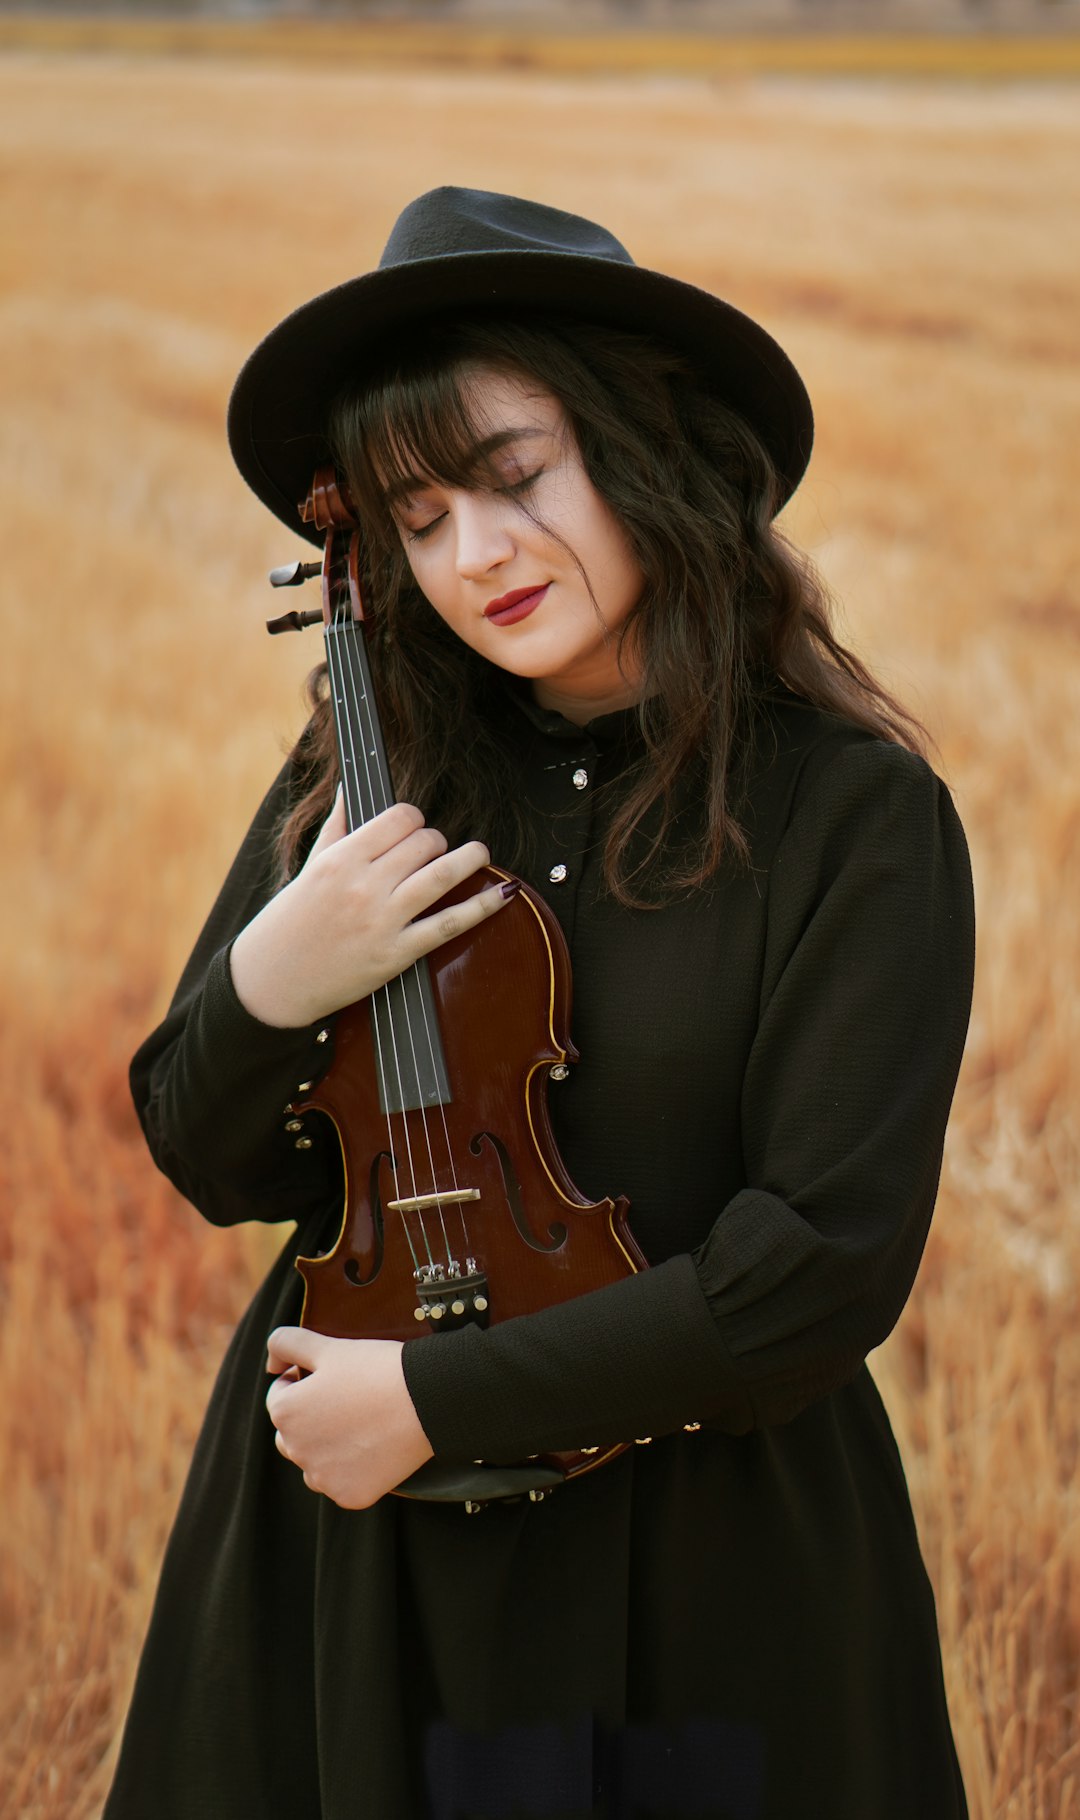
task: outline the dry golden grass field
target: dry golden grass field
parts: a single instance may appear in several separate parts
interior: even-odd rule
[[[360,62],[384,67],[510,70],[565,74],[647,75],[659,71],[741,77],[753,73],[934,76],[959,79],[1073,77],[1080,75],[1080,37],[1047,15],[1048,30],[1023,32],[907,32],[811,30],[760,33],[600,27],[579,15],[572,29],[566,14],[559,29],[543,25],[543,6],[536,5],[528,16],[498,20],[429,19],[421,24],[403,18],[350,16],[346,9],[312,18],[298,8],[294,14],[188,14],[131,10],[109,13],[0,11],[0,50],[16,47],[52,51],[119,51],[123,54],[205,56],[305,66]]]
[[[901,1441],[940,1610],[949,1696],[975,1820],[1065,1820],[1080,1813],[1079,1207],[1080,901],[1080,116],[1075,88],[1053,85],[442,72],[10,53],[0,59],[0,455],[4,893],[0,937],[4,1217],[0,1344],[0,1812],[41,1820],[88,1820],[99,1812],[168,1524],[217,1359],[276,1235],[208,1230],[151,1171],[127,1105],[125,1061],[160,1010],[232,850],[301,715],[299,684],[318,642],[267,640],[265,569],[297,552],[231,471],[221,424],[231,377],[255,338],[298,300],[373,263],[400,204],[437,181],[513,189],[601,218],[649,262],[725,294],[769,324],[805,373],[819,413],[819,448],[786,525],[814,553],[843,603],[849,635],[928,722],[971,837],[982,934],[976,1007],[931,1242],[909,1311],[876,1362]]]

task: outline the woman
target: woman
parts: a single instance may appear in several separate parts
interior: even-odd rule
[[[965,844],[947,792],[919,755],[916,727],[833,636],[813,575],[770,526],[810,454],[811,414],[799,376],[766,332],[717,299],[637,266],[603,229],[550,208],[488,193],[439,189],[404,211],[378,270],[302,307],[253,353],[229,411],[233,453],[254,490],[291,527],[315,466],[333,456],[365,527],[372,656],[399,803],[346,834],[325,697],[258,813],[161,1027],[135,1057],[134,1093],[155,1159],[210,1220],[295,1219],[298,1225],[229,1348],[176,1521],[106,1817],[316,1820],[547,1816],[721,1816],[736,1820],[953,1820],[967,1812],[944,1700],[934,1613],[895,1444],[863,1359],[896,1322],[924,1247],[970,1000],[973,920]],[[558,1148],[589,1197],[625,1194],[649,1270],[533,1316],[407,1342],[328,1339],[301,1327],[295,1259],[332,1245],[340,1219],[341,1157],[327,1129],[297,1141],[282,1107],[325,1067],[335,1013],[510,901],[496,886],[467,896],[451,927],[431,906],[492,852],[542,894],[561,923],[573,960],[576,1067],[548,1093]],[[385,1494],[427,1462],[501,1461],[649,1437],[542,1503],[427,1504]]]

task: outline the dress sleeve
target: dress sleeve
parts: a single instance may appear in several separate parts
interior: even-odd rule
[[[405,1377],[436,1457],[507,1462],[531,1454],[660,1434],[697,1420],[733,1433],[784,1422],[851,1379],[898,1319],[918,1267],[935,1201],[945,1130],[970,1010],[974,944],[971,878],[964,836],[947,790],[922,760],[898,747],[869,739],[842,746],[806,788],[772,860],[759,1020],[743,1083],[741,1121],[748,1186],[724,1206],[701,1247],[604,1290],[488,1330],[467,1329],[405,1346]]]
[[[325,1021],[295,1030],[267,1026],[246,1012],[235,993],[229,963],[230,943],[274,893],[274,835],[280,818],[291,807],[293,764],[291,760],[282,770],[256,814],[190,958],[164,1021],[135,1053],[129,1078],[135,1106],[154,1162],[210,1222],[224,1225],[250,1219],[273,1221],[300,1218],[327,1200],[340,1169],[339,1148],[332,1135],[316,1137],[310,1149],[297,1150],[294,1136],[285,1131],[285,1107],[302,1082],[318,1078],[329,1062],[332,1043],[318,1040]]]

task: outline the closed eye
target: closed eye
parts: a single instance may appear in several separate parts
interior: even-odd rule
[[[492,490],[500,494],[513,497],[521,496],[533,486],[543,472],[543,468],[538,468],[530,474],[521,477],[515,481],[507,483]],[[437,515],[421,527],[413,528],[405,527],[406,535],[411,543],[422,542],[431,534],[447,514],[443,513]]]
[[[514,482],[508,483],[497,489],[501,493],[513,496],[524,493],[533,485],[543,472],[543,468],[539,468],[532,473],[524,476]]]

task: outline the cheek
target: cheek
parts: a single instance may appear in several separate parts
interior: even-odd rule
[[[476,645],[478,636],[473,617],[462,604],[452,575],[447,579],[444,567],[418,558],[408,562],[416,584],[427,602],[429,610],[456,636],[471,645]]]
[[[594,542],[597,581],[602,585],[608,597],[610,609],[622,616],[634,605],[644,586],[645,578],[626,534],[619,522],[610,518]]]
[[[441,580],[442,567],[434,558],[434,552],[426,551],[422,543],[414,546],[403,545],[406,563],[416,585],[438,612],[446,600],[445,582]]]
[[[645,581],[625,529],[605,501],[596,491],[584,471],[580,472],[573,505],[573,521],[567,540],[577,551],[587,571],[594,580],[621,598],[628,593],[635,599]]]

